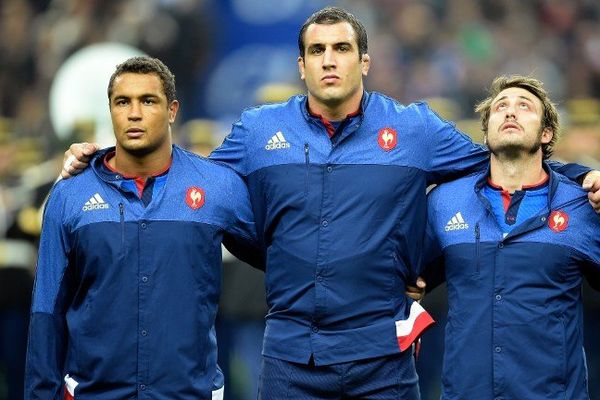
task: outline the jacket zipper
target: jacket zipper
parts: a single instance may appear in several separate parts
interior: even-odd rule
[[[124,207],[123,203],[119,203],[120,222],[121,228],[121,241],[122,249],[125,243],[125,234],[124,215]]]
[[[309,184],[310,159],[309,156],[309,144],[305,142],[304,146],[305,160],[306,169],[305,190],[305,196],[309,195],[308,194]]]
[[[479,248],[480,246],[480,226],[478,221],[475,226],[475,230],[476,248],[476,256],[475,260],[476,264],[476,273],[479,274],[480,272],[479,254],[480,250]]]

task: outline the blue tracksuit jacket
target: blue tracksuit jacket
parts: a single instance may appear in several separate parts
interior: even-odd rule
[[[245,111],[224,142],[210,157],[234,168],[247,182],[257,226],[257,233],[267,252],[266,286],[269,311],[266,320],[263,354],[292,362],[307,363],[312,355],[317,366],[388,355],[400,351],[397,322],[409,319],[410,302],[404,295],[406,282],[413,279],[420,260],[426,222],[426,185],[450,179],[487,165],[488,150],[475,144],[452,125],[440,119],[423,103],[404,106],[378,93],[364,93],[361,106],[362,113],[343,122],[331,141],[322,122],[308,113],[306,96],[294,96],[284,103],[262,106]]]
[[[64,379],[68,374],[75,399],[211,399],[211,389],[223,386],[222,376],[216,364],[217,350],[213,325],[220,291],[221,241],[231,237],[251,246],[255,233],[247,190],[244,183],[233,171],[174,146],[171,165],[162,188],[146,207],[136,193],[128,190],[124,179],[101,165],[106,151],[101,152],[80,176],[55,184],[45,210],[32,308],[26,375],[26,399],[62,399]]]
[[[583,271],[600,272],[600,216],[596,215],[588,203],[586,193],[577,185],[554,173],[550,175],[547,204],[542,211],[514,227],[506,237],[493,213],[489,200],[482,194],[488,173],[479,173],[435,188],[429,195],[427,254],[429,261],[425,276],[433,287],[437,277],[446,275],[449,307],[445,338],[442,399],[484,400],[493,399],[513,400],[560,399],[578,400],[587,399],[587,374],[583,342],[581,287]]]

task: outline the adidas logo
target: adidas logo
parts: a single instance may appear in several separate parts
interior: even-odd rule
[[[84,211],[98,210],[103,209],[108,209],[110,205],[106,203],[99,194],[100,193],[96,193],[85,203],[82,209]]]
[[[461,212],[457,212],[447,223],[445,227],[445,231],[447,232],[451,231],[468,229],[470,227],[469,226],[465,221],[461,214]]]
[[[279,131],[270,139],[265,147],[266,150],[272,150],[290,148],[290,143],[287,142],[283,135],[281,131]]]

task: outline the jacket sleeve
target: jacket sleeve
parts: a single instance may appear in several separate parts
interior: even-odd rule
[[[428,168],[428,184],[440,184],[487,168],[489,159],[489,151],[485,146],[475,143],[464,133],[458,130],[453,123],[443,120],[426,105],[422,104],[422,111],[426,122],[429,148],[431,157]],[[549,165],[553,170],[566,176],[571,180],[579,183],[591,169],[577,164],[564,164],[550,160]]]
[[[558,162],[559,161],[548,160],[547,163],[552,170],[565,176],[572,181],[578,182],[580,185],[585,177],[592,169],[588,167],[573,163],[565,164]]]
[[[63,213],[64,202],[55,186],[50,196],[44,212],[41,239],[39,249],[35,283],[33,295],[26,362],[25,385],[25,398],[32,400],[62,399],[64,364],[68,338],[65,317],[65,313],[69,302],[70,280],[67,274],[69,246],[68,237],[63,219]]]
[[[442,250],[435,228],[435,207],[432,205],[435,194],[430,192],[428,196],[428,214],[426,232],[423,255],[422,269],[419,274],[426,281],[426,292],[429,292],[444,282],[445,282],[445,265]]]
[[[256,268],[264,271],[266,256],[260,243],[257,236],[255,223],[249,195],[247,187],[244,181],[238,176],[232,173],[230,193],[231,197],[234,218],[228,226],[224,235],[223,244],[234,256]]]
[[[443,120],[425,104],[421,104],[421,110],[426,127],[427,143],[429,152],[429,162],[427,169],[428,184],[438,184],[449,181],[468,174],[485,169],[488,165],[489,155],[487,148],[472,141],[470,137],[458,130],[453,123]]]
[[[244,113],[241,118],[237,122],[233,124],[230,134],[224,139],[223,143],[210,154],[209,158],[215,161],[226,164],[226,165],[234,170],[241,176],[248,176],[246,154],[247,154],[246,143],[246,137],[251,133],[249,127],[248,127],[250,123]]]

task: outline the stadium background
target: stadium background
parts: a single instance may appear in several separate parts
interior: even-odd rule
[[[472,108],[494,76],[501,73],[531,74],[543,80],[560,107],[564,132],[554,158],[600,167],[600,3],[596,0],[479,0],[352,0],[327,2],[316,0],[0,0],[0,400],[19,398],[20,382],[36,243],[39,233],[39,209],[48,190],[60,170],[62,155],[68,143],[96,139],[109,144],[111,132],[106,133],[107,102],[103,91],[108,80],[88,69],[90,65],[111,70],[124,54],[142,52],[162,59],[175,72],[182,108],[174,131],[177,143],[204,153],[220,142],[243,108],[264,102],[281,100],[304,89],[297,73],[297,31],[308,15],[328,4],[346,7],[367,24],[372,65],[365,87],[387,94],[406,103],[426,98],[434,108],[478,140],[482,139]],[[261,274],[226,258],[223,295],[218,324],[221,363],[227,375],[227,399],[254,399],[265,307]],[[445,303],[443,290],[437,290],[424,301],[440,323],[425,335],[419,367],[424,400],[434,399],[438,395]],[[600,343],[594,335],[600,332],[600,295],[585,287],[586,342],[592,398],[600,398]],[[90,48],[104,50],[72,70],[65,67]]]

